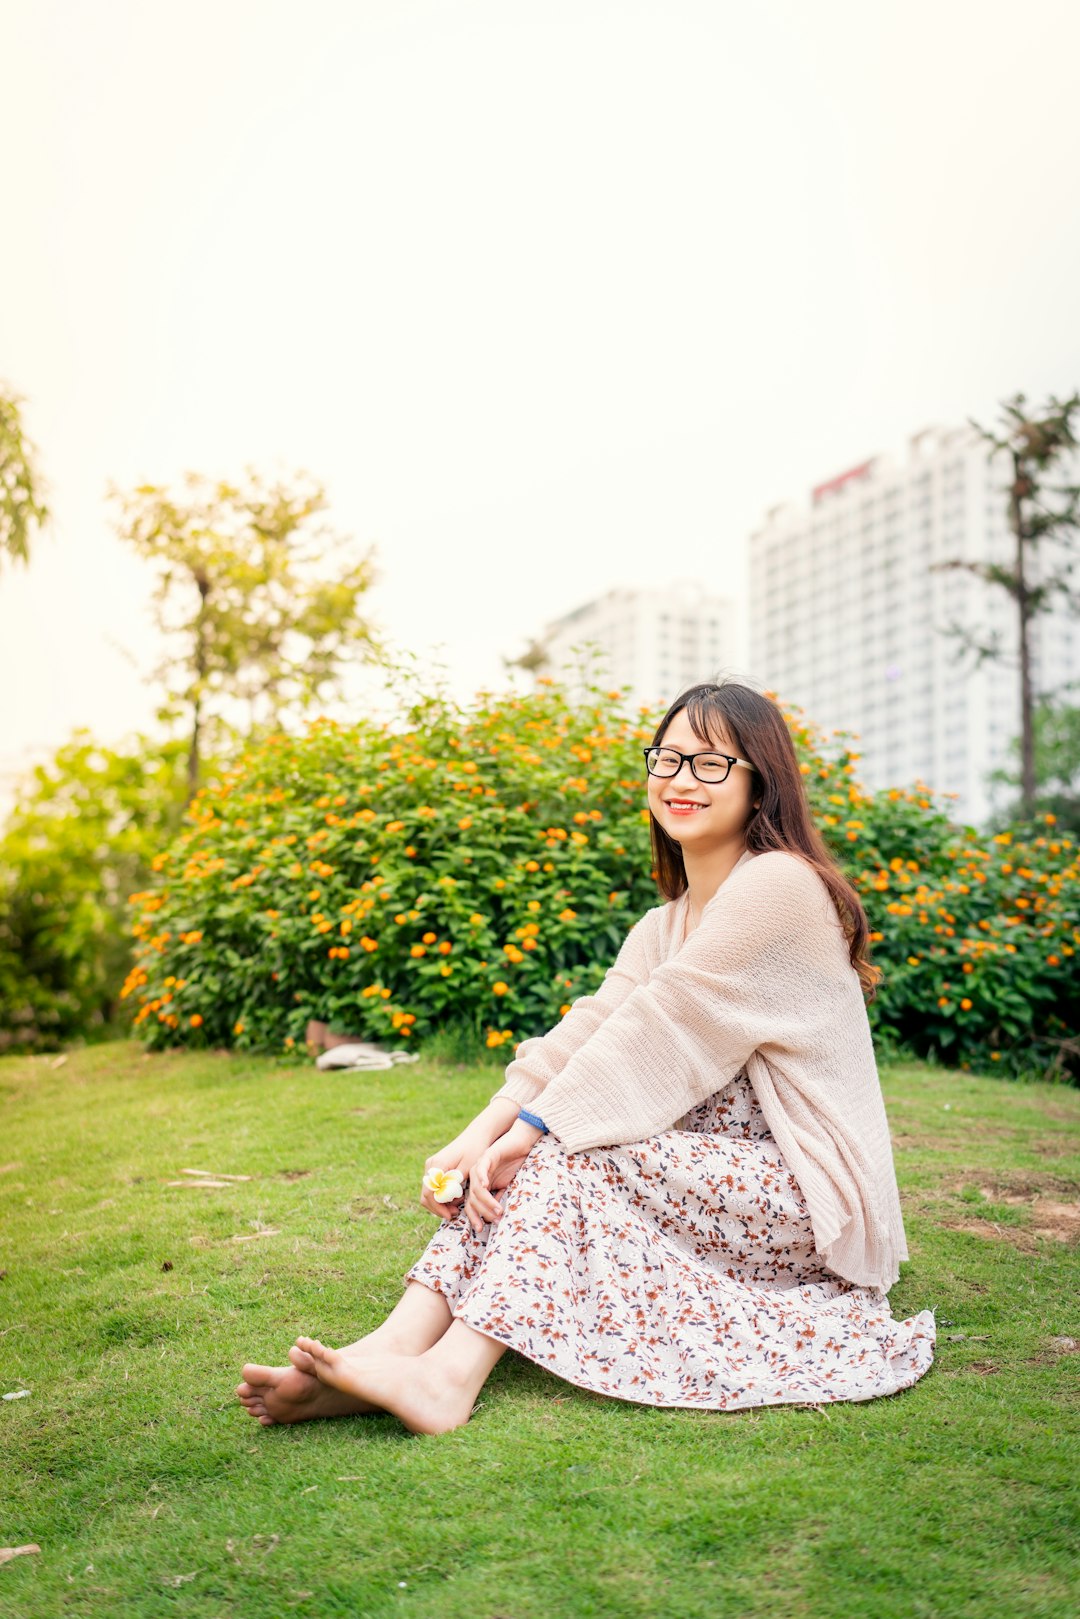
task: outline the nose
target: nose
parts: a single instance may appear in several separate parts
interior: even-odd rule
[[[679,770],[673,777],[669,778],[670,783],[684,786],[688,784],[695,788],[699,785],[698,781],[692,770],[689,760],[684,759],[681,763]]]

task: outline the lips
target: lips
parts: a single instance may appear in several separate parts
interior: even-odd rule
[[[664,803],[668,809],[675,813],[686,813],[707,807],[704,803],[697,801],[675,800],[668,800]]]

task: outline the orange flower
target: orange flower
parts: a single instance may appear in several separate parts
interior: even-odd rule
[[[568,907],[559,913],[559,920],[566,922],[576,920],[577,912]]]
[[[439,944],[438,948],[440,953],[445,954],[451,953],[453,947],[451,941],[445,940]]]
[[[421,944],[416,944],[411,947],[410,953],[412,957],[417,958],[425,956],[427,952],[426,947]]]
[[[496,981],[492,987],[492,992],[498,996],[502,996],[509,992],[509,985],[502,981]]]
[[[237,1021],[234,1026],[233,1032],[236,1037],[244,1033],[245,1025],[243,1021]]]
[[[436,941],[437,935],[433,932],[429,931],[422,935],[422,939],[425,944],[431,944]]]
[[[459,819],[458,824],[459,828],[463,830],[467,830],[472,827],[473,822],[472,817],[467,815]]]
[[[965,997],[961,999],[960,1004],[961,1009],[965,1011],[970,1010],[973,1004],[971,1000]]]
[[[195,1013],[190,1016],[189,1021],[191,1028],[198,1028],[202,1026],[204,1020],[201,1014]]]

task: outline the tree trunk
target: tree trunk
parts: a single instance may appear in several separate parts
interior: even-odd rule
[[[210,590],[209,579],[203,574],[196,574],[195,580],[200,596],[200,605],[195,627],[194,668],[195,676],[194,687],[192,732],[187,764],[187,779],[188,783],[187,802],[191,801],[198,789],[201,767],[202,702],[207,665],[207,653],[205,628],[206,606]]]
[[[1021,702],[1021,747],[1022,751],[1021,792],[1022,813],[1028,820],[1034,815],[1035,785],[1035,769],[1033,723],[1033,699],[1030,660],[1029,628],[1030,622],[1029,598],[1026,584],[1024,544],[1026,538],[1021,501],[1023,492],[1031,486],[1021,466],[1021,458],[1017,450],[1011,450],[1014,472],[1009,504],[1010,522],[1016,541],[1016,591],[1019,623],[1019,643]]]

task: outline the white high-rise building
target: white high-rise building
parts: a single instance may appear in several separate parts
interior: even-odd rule
[[[1013,761],[1006,748],[1020,730],[1017,614],[1013,597],[962,568],[931,572],[930,564],[955,558],[1014,565],[1016,552],[1003,491],[1012,465],[1003,453],[989,459],[989,445],[969,426],[954,429],[928,428],[910,438],[906,459],[877,456],[814,488],[807,504],[775,506],[750,539],[750,674],[755,683],[803,709],[808,720],[821,727],[856,732],[857,775],[868,788],[925,786],[956,797],[948,812],[961,822],[979,825],[995,807],[1001,790],[987,786],[986,772]],[[1031,621],[1035,693],[1054,691],[1080,679],[1080,643],[1075,620],[1061,607]],[[976,663],[971,652],[958,663],[959,640],[942,632],[953,622],[1001,645],[1007,657]]]
[[[539,641],[548,649],[548,663],[542,673],[556,674],[574,691],[580,687],[581,648],[593,643],[600,656],[591,676],[620,687],[628,684],[627,705],[667,706],[681,690],[694,683],[709,680],[730,665],[734,655],[735,607],[729,599],[709,595],[699,582],[681,581],[657,588],[615,588],[546,624]]]

